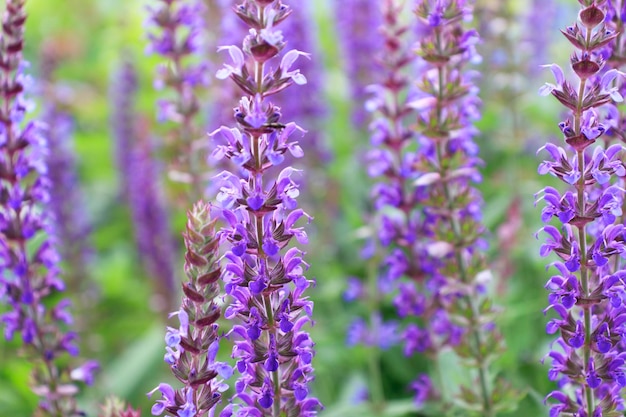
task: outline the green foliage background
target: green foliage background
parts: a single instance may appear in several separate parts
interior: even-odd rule
[[[134,56],[140,72],[139,110],[153,120],[158,93],[152,87],[154,68],[161,58],[145,55],[145,2],[134,0],[29,0],[26,55],[36,76],[42,47],[54,47],[63,58],[56,76],[72,93],[70,107],[77,121],[75,143],[79,158],[79,170],[87,201],[86,214],[93,223],[92,243],[97,253],[86,280],[92,281],[99,300],[76,314],[82,334],[84,356],[97,358],[104,366],[95,387],[86,389],[80,399],[90,416],[97,416],[97,404],[110,394],[119,395],[148,415],[152,403],[144,394],[161,382],[173,379],[163,360],[166,315],[153,309],[151,278],[144,273],[135,252],[128,210],[117,200],[118,178],[113,166],[108,94],[111,76],[124,54]],[[486,58],[481,69],[484,106],[479,143],[484,164],[485,223],[492,232],[490,258],[494,264],[510,260],[513,274],[497,276],[496,301],[504,309],[498,320],[509,348],[494,366],[525,395],[511,416],[523,417],[548,415],[541,399],[555,387],[547,379],[547,366],[540,363],[551,342],[544,330],[546,319],[542,313],[547,303],[545,259],[538,258],[539,241],[532,236],[539,227],[539,208],[533,207],[533,195],[551,181],[537,175],[535,149],[558,133],[559,109],[554,99],[537,97],[536,90],[551,74],[529,75],[526,63],[528,58],[518,40],[525,35],[520,16],[527,12],[529,0],[479,1],[479,11],[505,7],[511,19],[502,33],[486,38],[482,46]],[[322,55],[312,58],[322,60],[326,69],[325,94],[331,110],[326,127],[327,139],[336,157],[323,171],[335,185],[339,211],[328,206],[330,199],[316,203],[315,222],[325,228],[313,232],[307,258],[311,265],[308,275],[318,281],[311,294],[316,304],[313,337],[317,344],[315,393],[327,407],[321,416],[427,416],[428,409],[416,410],[406,384],[429,365],[422,358],[405,359],[399,347],[380,353],[383,387],[389,405],[380,412],[354,400],[368,380],[371,349],[345,347],[346,328],[355,315],[363,313],[361,306],[347,305],[341,297],[348,275],[365,276],[365,266],[358,256],[361,244],[358,231],[362,226],[370,183],[357,156],[368,146],[367,134],[350,127],[347,81],[343,73],[329,1],[315,0]],[[31,415],[37,400],[28,387],[29,363],[16,357],[17,343],[0,342],[0,417]],[[557,36],[559,28],[574,20],[578,5],[577,1],[563,1],[552,33],[546,33],[546,42],[552,43],[553,62],[566,63],[568,50]],[[511,218],[506,211],[518,201],[521,223],[513,238],[513,250],[502,253],[497,230]],[[441,359],[445,385],[467,378],[452,359],[444,354]],[[173,222],[177,236],[183,230],[184,212],[175,212]],[[494,64],[497,53],[505,53],[511,65],[505,69]],[[154,125],[155,135],[162,131],[162,127]]]

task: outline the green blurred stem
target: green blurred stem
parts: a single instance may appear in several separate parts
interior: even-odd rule
[[[261,135],[255,134],[251,136],[251,147],[255,164],[255,171],[252,180],[254,189],[258,188],[263,190],[262,175],[263,170],[260,145],[260,141]],[[272,417],[280,417],[281,411],[281,401],[280,366],[276,371],[270,372],[273,390]],[[267,346],[269,351],[271,336],[277,341],[277,331],[272,302],[271,294],[262,295],[268,321],[267,340]],[[262,248],[264,234],[263,221],[263,215],[254,215],[256,225],[258,258],[259,262],[264,264],[265,270],[268,270],[267,257]],[[257,92],[263,100],[262,82],[264,74],[264,63],[255,62],[255,78],[257,85]],[[264,9],[260,7],[260,20],[263,21],[263,13]]]
[[[379,413],[383,410],[385,401],[380,364],[381,354],[379,346],[373,346],[369,348],[368,360],[369,370],[369,384],[372,408],[375,413]],[[368,267],[368,283],[369,291],[368,304],[370,316],[370,324],[373,324],[375,320],[375,315],[379,310],[380,306],[378,294],[377,269],[378,261],[378,255],[371,258]]]

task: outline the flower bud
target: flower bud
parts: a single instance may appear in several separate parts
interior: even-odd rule
[[[585,27],[589,30],[591,30],[604,21],[605,13],[599,8],[594,4],[581,10],[578,17]]]

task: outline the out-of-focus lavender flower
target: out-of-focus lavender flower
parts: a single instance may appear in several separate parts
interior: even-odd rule
[[[480,180],[478,150],[473,140],[477,130],[472,124],[479,116],[478,90],[473,81],[475,73],[466,69],[467,64],[479,62],[475,49],[478,39],[477,31],[465,29],[462,24],[473,16],[469,1],[450,2],[421,0],[417,4],[416,13],[421,25],[417,49],[418,89],[413,92],[409,102],[400,105],[382,90],[370,105],[382,115],[392,114],[396,118],[374,122],[374,144],[380,144],[371,157],[370,173],[387,179],[375,188],[375,207],[384,207],[379,238],[384,246],[392,244],[398,248],[389,251],[385,280],[393,284],[405,275],[410,279],[401,281],[395,303],[400,315],[418,318],[404,332],[405,354],[416,352],[434,355],[444,347],[452,348],[461,357],[472,359],[475,381],[462,387],[462,403],[484,416],[494,416],[498,401],[504,397],[506,384],[499,383],[497,389],[490,383],[488,364],[501,344],[491,318],[494,313],[485,290],[485,278],[491,277],[484,264],[484,228],[481,221],[481,196],[473,184]],[[411,134],[399,121],[409,111],[414,112],[418,152],[411,151]],[[397,96],[398,77],[389,76],[381,86]],[[403,60],[387,59],[388,67]],[[419,389],[416,401],[421,402],[425,397]],[[394,42],[387,47],[394,51]]]
[[[233,12],[251,28],[243,43],[243,52],[237,45],[223,46],[219,50],[229,53],[230,60],[216,75],[221,79],[231,78],[244,94],[235,110],[236,128],[223,126],[211,134],[216,143],[212,156],[217,159],[227,158],[237,166],[234,172],[224,171],[216,177],[221,187],[217,197],[226,226],[219,233],[222,242],[229,242],[231,246],[225,257],[223,280],[231,302],[225,313],[225,318],[237,321],[229,335],[234,339],[233,357],[237,360],[238,379],[234,401],[224,409],[220,416],[314,416],[320,406],[319,400],[310,396],[308,384],[313,377],[312,359],[314,355],[313,342],[304,327],[311,322],[313,304],[304,293],[311,283],[303,274],[308,265],[303,258],[304,252],[289,244],[293,237],[301,244],[307,243],[307,234],[298,223],[310,216],[297,207],[298,187],[295,179],[301,172],[284,164],[285,156],[303,157],[303,150],[293,138],[304,131],[293,122],[283,123],[278,108],[268,98],[294,84],[305,85],[306,77],[293,67],[297,59],[308,54],[294,49],[285,53],[274,66],[269,63],[278,59],[285,43],[278,25],[291,14],[291,8],[277,0],[244,1]]]
[[[152,408],[152,415],[160,415],[164,413],[174,416],[190,416],[213,415],[215,405],[221,400],[221,393],[228,388],[220,379],[229,379],[233,372],[231,367],[215,360],[219,346],[218,322],[221,312],[216,300],[220,290],[218,282],[221,274],[219,263],[219,242],[215,232],[216,219],[211,219],[210,206],[200,201],[188,213],[188,220],[184,238],[187,251],[185,257],[185,270],[188,280],[183,286],[183,297],[180,309],[169,316],[176,316],[180,324],[178,328],[169,328],[165,337],[166,347],[165,362],[169,364],[174,375],[184,386],[175,391],[170,385],[162,383],[148,395],[160,390],[161,397]]]
[[[373,234],[377,234],[379,239],[372,238],[368,240],[362,254],[369,266],[367,287],[357,278],[348,278],[348,288],[344,296],[347,301],[360,301],[369,311],[367,319],[359,317],[352,322],[347,330],[347,345],[361,344],[371,348],[368,384],[372,408],[380,407],[385,401],[380,374],[379,351],[388,349],[400,342],[401,330],[397,321],[384,319],[380,311],[386,296],[388,300],[397,280],[407,271],[407,258],[392,234],[387,216],[396,207],[378,199],[377,195],[391,189],[399,196],[406,189],[405,179],[395,166],[396,160],[402,160],[406,144],[411,143],[412,135],[405,125],[405,119],[413,112],[407,105],[406,93],[410,83],[405,73],[413,60],[414,54],[410,52],[406,38],[410,28],[400,21],[400,17],[406,9],[395,0],[384,0],[380,6],[383,24],[376,29],[384,47],[375,57],[383,70],[376,74],[378,83],[369,87],[371,97],[366,104],[368,110],[374,112],[375,119],[370,126],[372,133],[371,140],[373,147],[367,154],[368,171],[377,181],[372,189],[375,211],[372,223]],[[407,206],[407,214],[412,209]]]
[[[410,66],[414,58],[405,38],[410,28],[399,21],[404,7],[391,0],[385,0],[379,13],[383,16],[383,24],[379,29],[379,36],[383,41],[384,48],[377,57],[379,63],[384,70],[378,73],[378,83],[369,86],[370,97],[365,107],[374,114],[374,121],[370,124],[372,149],[367,153],[368,173],[378,181],[371,189],[378,220],[376,230],[383,254],[377,273],[377,291],[370,290],[369,297],[377,297],[379,292],[388,294],[393,290],[394,284],[408,269],[408,254],[410,249],[406,240],[401,241],[402,232],[394,230],[394,223],[406,221],[414,207],[411,203],[409,194],[404,196],[411,173],[406,172],[405,159],[413,154],[407,150],[414,136],[406,125],[406,118],[414,112],[408,107],[406,94],[410,83],[405,72]],[[406,205],[404,212],[397,210],[401,203]],[[405,252],[397,247],[404,247]],[[393,194],[393,199],[387,198]]]
[[[122,193],[127,202],[130,198],[130,193],[128,187],[131,176],[130,168],[131,164],[131,150],[134,144],[136,135],[135,130],[136,116],[134,108],[134,102],[137,90],[137,77],[136,70],[131,61],[126,59],[121,64],[115,73],[112,80],[110,90],[110,100],[112,105],[111,124],[114,141],[115,158],[116,168],[118,175],[118,183]]]
[[[204,170],[205,158],[201,157],[205,148],[199,144],[206,138],[196,117],[200,109],[198,98],[199,92],[208,85],[210,77],[205,56],[205,25],[204,18],[205,6],[202,0],[159,0],[157,5],[149,7],[151,32],[148,36],[150,43],[147,51],[159,54],[169,61],[158,67],[155,85],[159,90],[167,87],[170,97],[162,99],[158,104],[158,120],[164,122],[168,121],[174,124],[167,141],[169,152],[173,160],[170,168],[169,177],[175,181],[190,184],[189,193],[193,202],[204,195],[207,179]]]
[[[22,94],[30,82],[24,71],[27,66],[22,57],[24,23],[26,19],[23,0],[7,0],[2,21],[3,32],[0,36],[0,59],[4,64],[0,70],[0,93],[4,103],[0,110],[0,270],[0,298],[4,311],[0,316],[5,338],[9,340],[19,333],[30,361],[34,359],[33,390],[40,398],[39,411],[44,415],[60,417],[79,414],[74,397],[79,390],[68,378],[91,382],[93,372],[97,366],[89,365],[69,373],[61,363],[67,363],[66,355],[76,356],[79,352],[76,343],[77,335],[67,329],[73,322],[68,310],[70,302],[57,296],[66,287],[58,275],[58,257],[51,232],[50,218],[46,206],[50,201],[50,181],[47,175],[46,158],[47,146],[41,125],[33,121],[25,123],[25,114],[31,107]]]
[[[557,3],[553,0],[532,0],[532,5],[526,7],[527,13],[525,17],[524,41],[527,42],[529,49],[527,56],[527,65],[526,67],[530,74],[536,75],[540,72],[541,68],[549,59],[549,47],[553,44],[549,40],[557,13]]]
[[[159,293],[165,298],[165,305],[169,305],[169,300],[176,290],[174,270],[174,256],[176,252],[170,228],[167,206],[161,183],[159,166],[154,154],[154,146],[149,136],[141,136],[140,132],[134,139],[129,150],[129,176],[128,181],[129,203],[137,248],[149,276],[155,278]]]
[[[53,191],[50,195],[49,207],[51,211],[51,221],[52,232],[55,237],[55,244],[65,269],[69,287],[77,291],[85,290],[88,286],[88,270],[93,253],[89,241],[91,229],[86,212],[84,197],[78,177],[75,154],[72,140],[74,125],[72,117],[68,114],[57,109],[54,103],[47,105],[42,115],[42,121],[47,125],[48,152],[46,160],[48,168],[48,177]]]
[[[142,121],[134,109],[134,98],[137,88],[136,71],[131,61],[126,60],[121,65],[112,81],[111,94],[113,113],[111,119],[116,151],[116,162],[123,194],[129,205],[137,250],[148,275],[153,278],[156,289],[162,298],[159,302],[168,307],[176,289],[174,273],[174,255],[176,251],[169,224],[168,209],[160,179],[161,171],[155,155],[153,142],[146,133],[148,129],[141,125]]]
[[[289,41],[291,48],[311,53],[312,59],[301,60],[300,71],[307,75],[307,83],[301,87],[301,92],[297,95],[292,94],[288,91],[281,92],[276,97],[276,104],[280,106],[283,117],[287,120],[298,120],[307,130],[308,134],[302,141],[301,145],[307,154],[306,163],[308,168],[318,167],[331,159],[330,149],[324,144],[323,131],[323,125],[327,110],[323,101],[323,69],[318,58],[320,56],[319,49],[315,35],[317,33],[314,21],[311,17],[312,2],[304,0],[300,6],[293,9],[291,16],[282,25],[281,29],[284,35]]]
[[[553,264],[558,272],[548,280],[546,287],[550,292],[548,310],[557,314],[546,326],[548,334],[560,334],[548,356],[553,362],[548,377],[559,382],[559,390],[551,392],[545,399],[551,403],[551,416],[571,415],[600,416],[621,414],[624,404],[619,392],[626,385],[622,341],[626,334],[624,296],[626,273],[619,258],[625,256],[624,227],[621,221],[624,189],[617,185],[626,173],[621,157],[622,145],[592,148],[607,130],[602,110],[624,100],[615,85],[623,84],[623,74],[614,69],[603,71],[604,62],[611,50],[606,48],[618,35],[606,20],[606,11],[616,13],[603,2],[583,1],[576,24],[566,28],[563,33],[576,49],[569,63],[578,79],[575,85],[566,79],[561,68],[555,64],[549,66],[556,79],[556,84],[547,83],[540,91],[543,95],[551,94],[569,110],[568,118],[559,124],[568,149],[548,143],[539,151],[549,156],[539,167],[539,174],[551,174],[567,184],[564,192],[548,186],[537,195],[545,204],[541,219],[547,223],[556,217],[563,226],[546,225],[539,232],[547,238],[540,251],[543,256],[553,252],[562,260]]]
[[[369,323],[362,319],[358,319],[352,322],[347,332],[347,345],[352,346],[358,344],[362,344],[368,346],[377,347],[383,350],[389,349],[399,342],[399,327],[397,322],[393,321],[384,321],[379,313],[374,313],[370,319]]]
[[[357,128],[364,129],[367,118],[367,114],[363,107],[368,95],[366,88],[375,81],[378,68],[375,57],[383,46],[383,41],[376,29],[383,23],[379,2],[368,0],[334,0],[336,24],[339,32],[339,38],[344,65],[350,88],[352,103],[352,121]]]

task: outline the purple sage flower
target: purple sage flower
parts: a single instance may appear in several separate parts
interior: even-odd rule
[[[396,1],[386,0],[382,4],[380,12],[383,23],[378,31],[384,47],[376,57],[383,71],[377,74],[380,83],[368,86],[370,97],[364,107],[375,115],[370,127],[372,148],[366,156],[368,172],[377,181],[372,188],[375,210],[374,232],[378,235],[378,239],[369,239],[365,244],[373,249],[367,248],[362,255],[366,259],[378,251],[380,264],[373,263],[367,290],[358,278],[351,277],[348,281],[348,288],[344,297],[348,301],[359,300],[370,308],[369,320],[358,318],[351,323],[347,333],[347,345],[361,344],[387,350],[400,341],[398,323],[393,320],[384,320],[380,311],[382,305],[396,287],[396,282],[408,271],[409,263],[405,252],[395,246],[402,245],[399,231],[394,227],[404,222],[404,214],[396,210],[406,188],[406,177],[400,172],[405,146],[412,142],[413,135],[404,122],[413,112],[403,94],[409,89],[410,81],[405,73],[414,59],[414,55],[409,49],[409,43],[405,38],[409,33],[409,27],[400,22],[400,16],[406,9]],[[379,398],[382,388],[370,386],[373,403],[382,402],[384,398]],[[397,198],[387,199],[391,193]],[[370,385],[377,380],[373,376]],[[407,214],[411,211],[407,204]]]
[[[304,327],[311,322],[313,304],[304,293],[312,283],[304,274],[308,266],[300,249],[289,244],[294,237],[299,244],[307,244],[308,238],[299,222],[310,218],[297,204],[299,170],[284,164],[286,153],[297,158],[303,156],[303,150],[294,138],[304,131],[293,122],[282,122],[280,109],[269,100],[271,96],[295,84],[304,85],[308,79],[294,65],[298,58],[309,58],[307,53],[294,49],[281,54],[286,44],[278,25],[290,15],[291,8],[277,0],[246,0],[234,9],[235,14],[251,28],[243,42],[243,50],[234,45],[223,45],[218,49],[229,54],[229,60],[217,74],[218,79],[230,78],[244,93],[235,112],[236,128],[223,126],[210,134],[216,143],[212,155],[216,159],[228,158],[237,168],[231,172],[225,171],[214,178],[221,184],[217,198],[225,224],[219,234],[221,241],[230,243],[230,249],[225,255],[223,279],[230,303],[225,312],[225,318],[237,321],[229,335],[234,341],[233,356],[239,376],[233,403],[225,408],[220,416],[276,416],[280,415],[315,416],[321,403],[310,394],[309,384],[313,377],[314,343]]]
[[[0,38],[0,59],[4,64],[0,70],[0,93],[4,104],[0,110],[0,193],[3,197],[0,209],[0,300],[2,311],[0,319],[7,341],[19,334],[29,361],[33,363],[33,390],[39,397],[39,413],[58,416],[79,415],[75,398],[78,389],[70,379],[91,383],[97,366],[91,363],[72,371],[65,368],[68,359],[65,355],[78,356],[77,334],[69,329],[72,323],[68,300],[59,296],[66,288],[59,276],[59,257],[55,250],[55,243],[48,206],[50,202],[50,180],[47,175],[46,154],[48,150],[44,126],[34,121],[25,122],[26,113],[33,106],[24,99],[24,91],[29,87],[30,79],[23,73],[27,65],[22,58],[26,17],[23,0],[8,0],[5,5]]]
[[[601,1],[582,2],[577,22],[561,31],[575,48],[570,63],[577,80],[573,83],[566,79],[560,67],[555,64],[549,66],[556,79],[556,84],[547,83],[540,91],[544,95],[551,94],[568,109],[567,119],[558,124],[568,146],[564,147],[548,144],[539,151],[548,158],[539,167],[539,174],[551,174],[565,183],[562,191],[547,186],[537,196],[546,203],[541,218],[547,223],[556,216],[561,226],[546,225],[539,231],[547,238],[541,249],[542,256],[554,252],[561,260],[552,264],[557,270],[545,286],[550,290],[548,311],[556,313],[545,328],[549,334],[560,334],[548,355],[552,362],[548,377],[559,382],[559,389],[546,396],[551,408],[550,415],[602,416],[620,414],[624,406],[620,391],[626,385],[622,340],[625,334],[624,282],[623,258],[625,254],[622,214],[624,189],[617,185],[626,172],[621,156],[622,145],[597,146],[607,130],[605,110],[623,99],[616,84],[622,84],[623,74],[614,69],[603,70],[611,44],[618,35],[607,21],[607,12],[616,13]]]
[[[399,315],[417,318],[406,327],[403,335],[405,355],[416,353],[436,355],[442,348],[451,348],[461,357],[472,357],[475,383],[462,388],[467,406],[485,416],[495,416],[498,398],[490,382],[488,363],[498,352],[502,340],[488,316],[494,315],[491,306],[482,311],[479,306],[490,306],[487,290],[491,275],[484,262],[485,232],[481,217],[482,198],[474,184],[480,181],[478,148],[474,141],[477,131],[473,124],[479,117],[478,89],[474,82],[476,73],[466,68],[481,61],[474,48],[479,39],[477,31],[465,29],[463,22],[472,19],[471,2],[419,0],[416,9],[421,37],[415,49],[419,58],[416,63],[418,89],[411,91],[407,100],[402,102],[409,84],[400,71],[408,64],[397,42],[387,42],[384,64],[387,71],[384,81],[374,87],[375,96],[369,104],[378,116],[373,123],[372,142],[375,146],[370,155],[370,175],[382,179],[374,189],[375,206],[381,211],[380,243],[389,249],[381,279],[397,291],[395,302]],[[422,376],[412,385],[417,393],[415,402],[422,403],[433,391]],[[408,114],[416,131],[410,132],[404,121]]]
[[[230,378],[233,372],[229,365],[216,361],[219,344],[218,325],[217,321],[222,313],[216,301],[220,291],[219,282],[221,271],[218,261],[219,255],[219,243],[215,231],[216,219],[211,219],[210,206],[200,201],[187,214],[188,220],[184,238],[187,251],[185,255],[185,272],[189,280],[183,284],[183,297],[180,309],[169,316],[176,316],[180,324],[178,328],[169,327],[165,337],[166,347],[165,362],[169,364],[175,377],[184,385],[176,391],[168,384],[162,383],[147,395],[151,395],[157,391],[162,395],[152,408],[152,415],[166,414],[181,417],[188,416],[213,415],[215,405],[221,401],[221,393],[228,388],[221,380]]]

